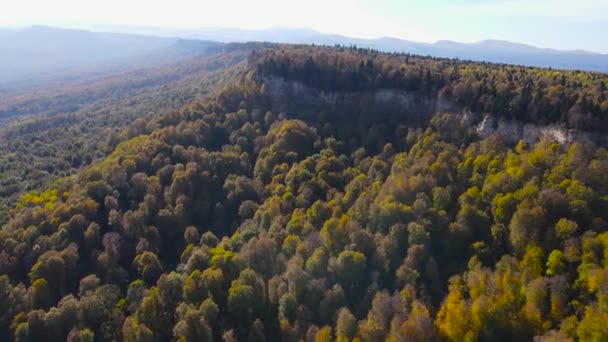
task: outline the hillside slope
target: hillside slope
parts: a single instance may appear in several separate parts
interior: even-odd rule
[[[242,70],[250,49],[245,46],[231,51],[230,45],[180,61],[127,71],[107,76],[61,83],[51,86],[10,92],[0,99],[0,120],[3,124],[0,130],[0,160],[3,166],[0,170],[0,218],[4,220],[12,207],[25,192],[46,187],[56,179],[70,175],[95,160],[107,156],[118,143],[154,129],[154,125],[148,125],[150,119],[164,112],[179,109],[195,100],[201,100],[235,79]]]
[[[129,70],[135,66],[144,67],[151,67],[161,62],[171,62],[187,56],[186,51],[180,50],[180,39],[127,34],[95,32],[82,30],[57,28],[42,26],[34,26],[20,29],[0,29],[0,47],[3,51],[0,55],[0,90],[35,85],[45,82],[55,82],[73,78],[84,78],[83,76],[105,75],[112,72]]]
[[[467,111],[477,115],[479,121],[484,115],[491,115],[497,119],[512,120],[535,125],[555,125],[564,128],[605,134],[608,130],[608,76],[598,73],[566,72],[501,64],[466,62],[448,59],[428,58],[407,54],[383,54],[374,50],[351,48],[332,49],[301,45],[288,49],[274,49],[252,55],[250,62],[259,74],[259,80],[266,83],[266,91],[285,94],[285,100],[296,106],[317,104],[344,107],[349,111],[376,112],[380,109],[393,117],[392,121],[384,116],[372,118],[378,122],[396,124],[403,123],[403,119],[415,119],[418,115],[418,122],[428,122],[429,115],[443,110]],[[393,102],[390,108],[378,108],[379,102]]]
[[[345,49],[279,45],[259,48],[250,55],[248,69],[208,99],[151,118],[146,130],[119,144],[108,157],[42,190],[25,194],[0,233],[0,337],[22,341],[50,340],[201,341],[221,340],[346,341],[423,341],[604,340],[608,335],[601,323],[607,317],[608,183],[604,174],[608,164],[608,151],[589,142],[557,143],[546,138],[530,143],[508,144],[498,133],[482,139],[460,114],[433,113],[416,116],[396,103],[378,107],[366,94],[388,88],[405,90],[419,98],[440,96],[455,103],[481,105],[499,116],[521,115],[520,120],[569,125],[558,113],[567,105],[552,100],[552,86],[574,98],[600,99],[605,91],[605,76],[421,58]],[[334,95],[331,101],[305,101],[271,89],[270,77],[297,82]],[[527,83],[532,99],[520,100],[528,106],[541,106],[534,117],[498,104],[510,103]],[[604,112],[589,108],[590,118],[604,122]]]

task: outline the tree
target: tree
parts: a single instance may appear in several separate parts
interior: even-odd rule
[[[462,279],[458,277],[454,277],[450,279],[449,292],[444,301],[437,315],[436,323],[439,331],[442,336],[452,341],[474,340],[476,335],[476,331],[470,331],[471,324],[467,313],[468,305],[465,301],[462,294],[463,288]]]
[[[525,283],[531,280],[536,279],[542,276],[543,272],[543,264],[544,254],[541,248],[537,246],[532,245],[528,245],[525,253],[520,263],[520,267],[522,271],[522,277]]]
[[[200,239],[200,235],[197,228],[193,226],[188,226],[184,232],[184,239],[187,243],[194,244],[198,244],[198,243]]]
[[[250,328],[250,332],[248,337],[248,341],[255,342],[262,342],[266,341],[266,335],[264,331],[264,327],[263,323],[260,319],[256,319],[252,324]]]
[[[134,261],[134,265],[142,279],[149,285],[156,283],[157,279],[161,275],[162,271],[162,267],[156,255],[152,252],[147,251],[135,257]]]
[[[184,282],[183,291],[185,299],[194,305],[198,305],[204,301],[208,295],[208,291],[205,286],[204,281],[202,274],[199,270],[194,270],[190,275],[185,278]]]
[[[80,330],[78,329],[74,329],[70,331],[70,332],[67,339],[68,342],[93,342],[94,340],[94,334],[91,330],[87,329]]]
[[[335,218],[331,218],[324,223],[320,233],[322,238],[325,243],[326,248],[336,254],[344,248],[348,242],[348,232],[346,227],[347,219],[346,215],[339,219]]]
[[[66,282],[66,267],[65,262],[59,253],[53,251],[43,254],[39,259],[39,260],[32,268],[29,275],[32,282],[34,282],[38,279],[44,279],[48,284],[50,295],[53,299],[61,297],[65,292]]]
[[[179,320],[173,328],[173,336],[179,341],[213,341],[212,331],[202,314],[199,310],[189,307],[182,303],[177,310],[179,313]]]
[[[556,223],[555,228],[557,237],[564,240],[569,238],[575,233],[578,228],[578,225],[574,222],[570,220],[563,218]]]
[[[564,259],[564,254],[559,250],[553,250],[550,254],[547,260],[546,265],[547,267],[546,274],[550,276],[560,274],[563,270],[565,266]]]
[[[256,317],[257,318],[265,312],[266,292],[265,283],[257,273],[250,269],[244,269],[241,273],[238,279],[234,280],[230,286],[227,307],[229,313],[233,315],[237,322],[244,327],[249,327]]]
[[[416,300],[412,304],[411,310],[406,320],[402,324],[399,330],[400,337],[405,341],[435,341],[437,337],[436,327],[434,326],[428,310],[422,303]]]
[[[344,307],[338,311],[338,314],[336,324],[336,333],[338,341],[343,341],[347,342],[353,339],[356,333],[357,326],[356,325],[356,319],[349,310],[348,308]]]
[[[315,336],[315,342],[328,342],[332,341],[332,337],[331,328],[326,326],[320,329]]]
[[[213,301],[219,305],[225,305],[226,296],[225,296],[223,287],[224,277],[223,273],[221,269],[217,269],[207,268],[202,274],[204,285],[208,289],[210,297]]]
[[[347,305],[347,298],[342,287],[338,284],[336,284],[325,293],[323,298],[319,306],[320,314],[321,321],[325,322],[329,322],[335,317],[335,313],[341,308]]]
[[[366,274],[366,258],[364,254],[360,252],[346,251],[342,251],[338,257],[333,267],[335,271],[340,284],[351,291],[354,291],[360,289],[360,285],[363,281]]]
[[[327,272],[328,260],[328,256],[325,248],[319,247],[313,253],[306,261],[306,268],[307,272],[316,277],[321,277]]]
[[[298,304],[295,297],[290,293],[286,293],[280,298],[279,303],[279,317],[280,317],[291,322],[295,321],[296,315],[296,309]]]
[[[99,286],[101,281],[100,280],[96,275],[92,274],[85,277],[80,280],[79,292],[79,296],[82,297],[90,294],[94,292]]]
[[[29,290],[30,298],[32,307],[38,309],[48,309],[51,305],[52,301],[51,294],[51,290],[46,280],[42,278],[37,278],[32,284]]]
[[[233,283],[229,290],[228,305],[228,309],[231,314],[235,316],[236,322],[245,325],[250,324],[253,320],[256,313],[253,309],[255,301],[256,301],[253,288],[250,286],[245,284]]]
[[[124,322],[122,329],[122,335],[125,341],[134,342],[150,342],[155,341],[154,335],[152,330],[132,317],[127,317]]]
[[[169,273],[161,275],[157,283],[158,290],[165,310],[169,312],[173,312],[178,305],[183,299],[184,278],[181,274],[174,272]]]
[[[206,300],[202,302],[199,308],[206,322],[207,322],[211,325],[215,324],[219,313],[219,309],[218,305],[209,298],[206,299]]]
[[[532,208],[518,207],[518,208],[512,218],[509,226],[510,234],[510,241],[515,251],[520,255],[524,253],[526,248],[526,245],[531,242],[539,242],[541,229],[544,224],[544,209],[537,207]]]

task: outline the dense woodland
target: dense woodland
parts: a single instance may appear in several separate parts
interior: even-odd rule
[[[51,86],[23,91],[14,91],[0,98],[0,118],[9,122],[0,132],[0,222],[4,222],[19,199],[25,192],[45,188],[55,180],[72,174],[93,161],[106,156],[122,141],[153,131],[154,127],[148,125],[150,119],[163,112],[180,109],[193,101],[204,99],[216,89],[223,86],[241,72],[247,55],[247,47],[234,51],[230,50],[225,53],[211,53],[170,64],[127,72],[88,81],[68,82],[59,86]]]
[[[608,186],[608,149],[585,142],[558,144],[549,140],[509,145],[498,135],[481,140],[459,115],[442,113],[410,126],[407,113],[375,111],[362,101],[359,108],[299,108],[293,103],[276,103],[261,80],[272,74],[328,90],[365,92],[388,87],[420,92],[421,96],[444,96],[476,109],[538,123],[571,125],[571,108],[580,108],[586,120],[605,122],[605,75],[567,72],[383,54],[349,48],[282,46],[261,49],[250,56],[248,70],[204,101],[195,101],[179,110],[151,116],[146,129],[128,135],[108,156],[51,185],[24,194],[0,232],[0,335],[1,340],[30,341],[216,341],[513,341],[537,339],[541,341],[602,341],[608,339]],[[522,88],[530,87],[525,110],[512,104],[522,96]]]
[[[416,93],[420,96],[428,96],[454,100],[473,112],[490,113],[500,117],[540,124],[560,124],[566,127],[592,131],[606,132],[608,128],[608,77],[604,74],[575,71],[561,71],[520,66],[504,65],[415,56],[406,54],[388,54],[354,47],[334,49],[330,54],[322,47],[299,46],[291,48],[287,53],[284,49],[261,50],[250,57],[251,61],[260,72],[302,82],[320,89],[332,91],[367,91],[377,89],[400,89]]]

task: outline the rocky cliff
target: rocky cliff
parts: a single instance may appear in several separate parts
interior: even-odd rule
[[[396,89],[380,89],[364,93],[358,92],[330,92],[310,87],[298,81],[289,81],[275,76],[258,76],[257,82],[266,85],[267,93],[272,101],[280,102],[286,99],[299,105],[335,108],[340,107],[358,106],[363,101],[372,101],[373,106],[380,109],[394,111],[408,115],[430,119],[435,113],[448,113],[462,116],[462,121],[482,138],[485,138],[499,133],[506,142],[513,143],[523,140],[527,143],[532,143],[544,138],[548,138],[560,143],[569,143],[575,141],[589,141],[603,145],[608,144],[608,138],[602,135],[578,130],[568,129],[555,125],[540,126],[520,121],[497,118],[488,114],[471,112],[451,100],[439,97],[433,98],[420,96],[414,93]]]

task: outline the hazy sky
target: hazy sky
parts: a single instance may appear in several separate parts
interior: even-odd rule
[[[605,35],[608,30],[608,0],[328,0],[212,0],[4,0],[0,12],[0,26],[24,26],[34,24],[89,28],[97,26],[151,26],[172,28],[219,27],[233,27],[257,29],[280,27],[311,28],[326,33],[335,33],[364,38],[387,36],[430,42],[443,39],[471,42],[487,39],[501,39],[560,49],[584,49],[608,53],[608,40]]]

